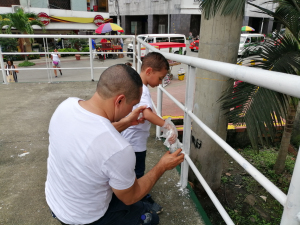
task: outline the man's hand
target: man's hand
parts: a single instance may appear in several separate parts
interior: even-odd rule
[[[174,168],[178,165],[184,161],[184,155],[185,154],[181,153],[182,149],[177,149],[174,153],[170,154],[170,151],[168,151],[163,155],[158,164],[163,167],[164,170],[170,170]]]
[[[144,109],[146,109],[147,106],[140,106],[131,112],[127,117],[123,118],[119,121],[118,122],[114,122],[112,123],[115,128],[120,132],[124,131],[125,130],[129,127],[133,125],[137,125],[141,123],[144,123],[145,119],[146,118],[142,117],[139,118],[140,113],[142,113]]]
[[[128,118],[130,125],[131,123],[131,127],[133,125],[137,125],[141,123],[144,123],[145,119],[144,116],[140,117],[140,113],[141,113],[148,107],[146,106],[141,106],[137,108],[130,113],[126,118],[127,120]]]

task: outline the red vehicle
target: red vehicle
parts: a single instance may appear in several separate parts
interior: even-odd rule
[[[192,51],[198,51],[199,49],[199,40],[196,40],[192,42],[189,47],[191,50]]]

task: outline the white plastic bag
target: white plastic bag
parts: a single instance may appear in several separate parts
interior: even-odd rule
[[[171,153],[172,153],[177,150],[177,149],[182,147],[182,145],[178,139],[177,140],[178,134],[177,130],[176,128],[173,122],[172,122],[170,117],[166,119],[165,122],[164,126],[162,128],[163,134],[160,136],[166,138],[164,145],[168,147]]]

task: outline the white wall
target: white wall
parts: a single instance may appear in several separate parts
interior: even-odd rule
[[[140,15],[163,14],[167,15],[168,13],[172,14],[176,14],[180,13],[179,9],[175,9],[174,4],[180,4],[180,0],[170,0],[168,6],[168,1],[166,0],[160,0],[156,1],[150,0],[119,0],[119,3],[120,15]],[[110,15],[115,16],[116,16],[116,14],[114,6],[114,0],[111,3],[110,0],[109,1],[109,11]],[[128,3],[125,2],[130,2]]]
[[[258,17],[271,18],[271,17],[265,14],[259,13],[257,13],[258,9],[250,5],[246,4],[245,12],[245,16],[252,17]],[[274,10],[276,5],[277,4],[270,3],[266,3],[266,1],[264,0],[256,0],[252,3],[255,4],[264,8],[266,8],[270,10]]]

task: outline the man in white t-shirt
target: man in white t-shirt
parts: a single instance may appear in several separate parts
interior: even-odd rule
[[[45,190],[46,200],[52,212],[62,224],[121,224],[136,225],[142,223],[142,217],[147,211],[153,215],[150,224],[158,224],[160,218],[153,212],[149,211],[150,207],[139,199],[147,194],[166,170],[172,169],[183,161],[184,156],[179,148],[174,154],[167,152],[153,168],[141,178],[137,179],[134,171],[135,165],[135,154],[133,148],[126,139],[121,136],[120,132],[132,125],[136,125],[143,121],[143,117],[138,120],[139,113],[147,107],[142,106],[134,110],[130,115],[126,117],[131,111],[133,106],[140,101],[142,90],[142,82],[140,77],[134,69],[124,64],[119,64],[110,67],[104,71],[100,77],[95,94],[87,101],[76,98],[70,98],[61,103],[52,116],[49,127],[49,154],[47,164],[47,177]]]
[[[59,54],[58,53],[57,49],[54,49],[54,51],[51,55],[52,63],[53,68],[60,68],[61,67],[60,60],[61,55]],[[55,78],[57,78],[57,73],[56,69],[54,69]],[[62,77],[62,71],[59,69],[61,75]]]

